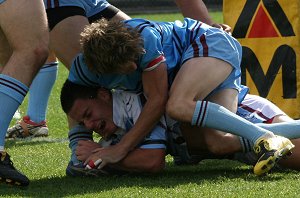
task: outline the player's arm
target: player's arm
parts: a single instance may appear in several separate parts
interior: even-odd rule
[[[142,141],[151,131],[158,122],[161,117],[165,111],[165,108],[168,97],[168,92],[167,73],[166,64],[163,62],[158,64],[155,68],[150,71],[144,71],[142,77],[144,92],[147,98],[146,102],[139,117],[134,125],[130,130],[121,140],[118,144],[105,148],[95,151],[93,155],[88,158],[85,162],[87,164],[90,160],[94,160],[101,159],[102,161],[100,168],[104,167],[107,164],[116,163],[120,161]]]
[[[209,15],[207,8],[202,0],[175,0],[176,5],[177,5],[184,17],[188,17],[194,19],[199,20],[210,25],[214,23]]]
[[[147,100],[137,121],[130,131],[123,137],[119,144],[126,150],[130,151],[143,139],[147,136],[157,123],[165,111],[165,108],[168,97],[168,93],[167,72],[166,65],[164,62],[159,64],[156,68],[150,71],[144,71],[142,79],[143,83],[144,93],[147,98]]]
[[[130,172],[142,172],[153,173],[158,172],[164,169],[165,165],[165,149],[161,148],[154,149],[137,148],[132,151],[122,160],[121,161],[114,164],[111,164],[107,165],[110,166],[118,170],[122,170]],[[76,151],[77,158],[82,161],[85,161],[95,150],[99,148],[100,150],[101,146],[98,143],[91,141],[80,140],[78,144]]]
[[[165,150],[163,149],[145,149],[137,148],[130,152],[124,159],[117,163],[109,165],[115,168],[120,170],[124,170],[130,172],[136,172],[155,173],[163,170],[165,166]]]
[[[213,22],[213,21],[210,16],[208,10],[206,6],[202,0],[175,0],[175,2],[182,13],[184,17],[187,17],[201,21],[214,27],[221,28],[225,31],[228,32],[232,31],[231,30],[231,27],[225,24],[220,24]]]

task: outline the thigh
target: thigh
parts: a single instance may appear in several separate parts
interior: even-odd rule
[[[9,0],[1,4],[0,9],[0,25],[3,32],[12,49],[14,50],[25,49],[30,49],[34,46],[39,44],[39,42],[47,42],[48,36],[48,30],[45,9],[42,1],[38,0]]]
[[[12,51],[6,38],[6,37],[3,32],[0,26],[0,74],[2,71],[3,67],[7,62],[12,53]]]
[[[68,68],[70,68],[72,61],[76,55],[80,52],[80,34],[83,30],[85,26],[89,24],[87,17],[83,16],[73,16],[65,19],[56,25],[50,33],[50,48],[54,51],[56,55],[64,65]]]
[[[172,84],[170,91],[170,99],[173,97],[179,98],[185,100],[202,100],[205,98],[215,89],[222,83],[225,81],[230,74],[232,70],[232,66],[226,62],[219,59],[208,57],[199,57],[190,59],[184,63],[178,72]]]

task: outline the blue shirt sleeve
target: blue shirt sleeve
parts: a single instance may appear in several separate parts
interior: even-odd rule
[[[149,71],[156,68],[160,63],[165,62],[165,58],[163,52],[162,43],[161,45],[162,36],[160,32],[155,28],[151,26],[147,26],[142,30],[141,35],[143,39],[144,43],[144,45],[145,53],[140,57],[139,66],[142,71]]]
[[[68,78],[71,82],[83,85],[90,86],[99,86],[98,78],[99,79],[98,75],[90,71],[84,61],[83,55],[79,53],[73,61],[71,66],[70,71]]]

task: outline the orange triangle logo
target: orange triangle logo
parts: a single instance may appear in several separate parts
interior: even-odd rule
[[[258,9],[257,13],[253,21],[252,25],[248,34],[248,38],[258,38],[275,37],[279,37],[279,36],[270,18],[263,8],[261,4]]]

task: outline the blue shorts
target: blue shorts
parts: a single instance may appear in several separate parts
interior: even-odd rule
[[[4,2],[6,0],[0,0],[0,4]]]
[[[241,91],[240,82],[241,71],[240,67],[242,56],[242,48],[239,42],[234,38],[225,32],[217,28],[211,27],[205,24],[203,24],[200,26],[207,30],[203,33],[199,33],[195,39],[193,45],[189,46],[182,56],[182,64],[188,60],[192,58],[199,57],[211,57],[219,59],[228,63],[232,66],[233,70],[224,82],[222,83],[215,89],[210,94],[210,95],[220,90],[230,88],[235,89],[240,92]]]
[[[66,7],[64,6],[73,7],[79,7],[83,9],[86,13],[86,16],[89,17],[94,15],[108,7],[110,5],[107,1],[103,0],[44,0],[45,8],[47,9],[61,7]]]

